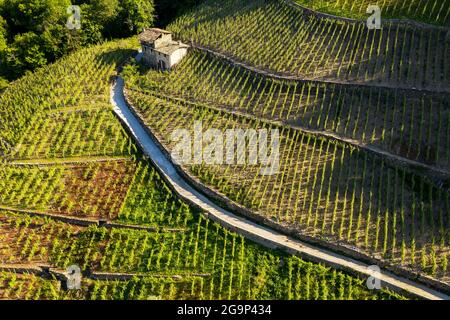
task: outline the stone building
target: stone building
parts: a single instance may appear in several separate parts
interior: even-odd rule
[[[143,58],[146,63],[153,67],[163,70],[169,70],[183,59],[187,54],[189,46],[179,41],[174,41],[172,38],[172,33],[168,31],[156,28],[152,28],[150,29],[145,29],[139,36],[139,40],[142,46]]]

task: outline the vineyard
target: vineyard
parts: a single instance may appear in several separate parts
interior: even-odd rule
[[[168,233],[162,232],[149,233],[144,231],[112,230],[97,227],[81,228],[69,227],[65,224],[3,212],[0,219],[3,239],[8,239],[8,246],[0,251],[1,260],[10,263],[49,263],[53,266],[63,268],[75,263],[91,271],[118,272],[142,275],[129,282],[90,281],[82,292],[83,298],[98,299],[144,299],[151,296],[161,299],[195,298],[200,299],[263,299],[267,298],[290,299],[355,299],[392,298],[397,297],[387,291],[375,296],[369,292],[362,281],[339,272],[306,262],[294,257],[271,253],[203,218],[187,218],[194,213],[185,205],[185,231]],[[38,286],[41,280],[34,277],[17,277],[7,273],[2,275],[2,281],[8,289],[5,293],[18,297],[41,294],[40,298],[58,298],[66,293],[50,288],[56,285],[50,281]],[[136,292],[123,296],[128,286],[136,286]],[[170,195],[168,205],[173,201],[183,206]]]
[[[129,184],[133,178],[134,168],[133,162],[127,161],[112,161],[98,164],[62,165],[40,167],[31,165],[23,167],[17,166],[4,166],[0,175],[1,205],[18,209],[27,209],[85,217],[90,216],[102,218],[115,218],[126,195]],[[115,193],[115,198],[111,198],[110,192]]]
[[[280,172],[272,176],[260,176],[261,165],[190,165],[186,169],[219,192],[283,227],[316,237],[355,246],[371,255],[381,257],[391,262],[425,272],[447,281],[449,274],[448,265],[449,243],[449,199],[446,191],[437,187],[426,178],[391,165],[385,160],[350,146],[307,134],[285,127],[280,127]],[[258,129],[271,127],[267,124],[200,105],[128,90],[130,101],[141,113],[150,127],[168,149],[172,150],[176,144],[171,140],[171,133],[177,128],[194,129],[194,121],[202,121],[204,130],[212,128],[251,128]]]
[[[314,129],[336,134],[347,139],[355,140],[362,144],[375,146],[394,154],[413,160],[445,169],[450,167],[450,94],[414,93],[404,90],[372,87],[368,88],[351,87],[333,84],[279,80],[263,76],[242,68],[231,65],[221,59],[199,51],[193,51],[177,69],[170,73],[161,74],[153,70],[149,70],[144,77],[130,77],[127,84],[130,89],[173,99],[180,99],[195,103],[202,103],[220,110],[239,113],[271,121],[277,121],[290,126]]]
[[[412,287],[427,283],[435,292],[450,286],[450,40],[450,0],[351,1],[347,0],[207,0],[174,20],[168,27],[175,39],[192,45],[186,57],[170,71],[156,70],[135,59],[139,45],[136,37],[90,46],[12,82],[0,95],[0,299],[126,300],[193,299],[216,300],[370,300],[405,299],[415,297],[414,292],[391,291],[385,284],[381,290],[369,290],[364,272],[313,254],[278,244],[294,242],[364,265],[372,262],[402,279],[411,278]],[[262,175],[267,164],[251,161],[246,148],[262,152],[250,135],[236,141],[235,150],[227,155],[227,164],[205,161],[181,164],[174,169],[163,168],[119,109],[118,96],[140,117],[142,130],[170,155],[180,146],[172,137],[178,128],[195,137],[199,128],[225,134],[227,130],[279,132],[279,164],[274,175]],[[236,223],[220,220],[212,211],[217,206],[238,221],[245,221],[256,229],[275,232],[284,238],[273,246],[270,236],[257,243],[253,234]],[[370,31],[365,22],[367,5],[379,4],[383,14],[383,29]],[[74,264],[83,271],[81,290],[68,290],[61,276]],[[194,189],[211,204],[205,209],[186,195],[183,183]],[[179,169],[180,180],[174,181],[166,171]]]
[[[81,143],[75,147],[82,149],[82,142],[89,145],[89,140],[81,141],[80,134],[74,136],[58,123],[51,123],[57,116],[61,117],[59,121],[66,121],[69,126],[86,125],[81,123],[82,115],[74,114],[70,117],[70,111],[81,110],[88,108],[103,108],[109,101],[110,82],[111,78],[116,72],[116,67],[132,54],[132,50],[137,44],[133,41],[124,41],[120,43],[112,43],[102,46],[83,50],[67,57],[52,65],[47,66],[36,72],[18,80],[0,96],[0,116],[2,120],[0,124],[0,154],[7,155],[17,152],[18,143],[23,139],[27,139],[24,132],[36,130],[45,130],[46,133],[30,132],[39,135],[33,138],[44,138],[38,134],[47,134],[46,139],[55,139],[55,141],[42,141],[28,156],[35,156],[38,150],[47,154],[56,154],[63,151],[65,147],[60,144],[67,142]],[[104,140],[116,138],[126,140],[116,125],[109,128],[103,134]],[[97,113],[98,120],[105,121],[104,125],[108,126],[108,114]],[[93,122],[90,127],[77,129],[86,130],[92,129],[90,134],[95,135],[99,129]],[[27,157],[29,152],[25,150],[19,155]],[[51,142],[55,143],[50,149],[46,144]],[[62,134],[62,137],[53,137],[54,134]],[[85,152],[89,152],[89,146]]]
[[[446,30],[428,28],[428,29],[392,23],[384,26],[382,30],[369,30],[365,23],[353,23],[311,16],[280,1],[251,0],[247,1],[229,0],[225,1],[207,0],[203,5],[189,13],[182,16],[169,26],[170,30],[183,40],[215,50],[263,70],[267,70],[280,75],[300,77],[305,80],[313,80],[337,83],[350,83],[354,84],[409,89],[423,89],[435,92],[449,92],[450,84],[450,49]]]
[[[321,12],[335,15],[360,19],[367,19],[366,11],[369,5],[378,5],[382,11],[383,18],[406,18],[438,25],[450,26],[450,2],[447,0],[438,1],[438,0],[425,1],[417,0],[390,0],[376,1],[360,0],[356,1],[344,0],[321,0],[317,1],[305,0],[294,0],[301,5]]]
[[[283,253],[263,248],[207,219],[176,196],[130,138],[108,104],[112,77],[116,74],[117,66],[133,54],[137,43],[133,40],[113,42],[84,50],[17,81],[1,95],[1,148],[3,156],[0,165],[0,299],[340,299],[401,299],[405,298],[386,289],[378,291],[368,290],[364,279]],[[32,268],[45,265],[62,272],[74,263],[79,265],[87,276],[83,278],[82,289],[77,291],[64,290],[61,280],[50,273],[13,272],[11,268]],[[97,273],[109,274],[112,280],[94,279]],[[89,226],[78,221],[98,221]],[[113,223],[102,227],[101,220]],[[129,275],[130,279],[120,279],[123,274]],[[69,218],[65,222],[55,216]]]
[[[84,227],[72,226],[46,218],[36,218],[25,214],[0,211],[0,257],[1,265],[36,265],[47,264],[62,270],[72,264],[78,264],[85,270],[92,272],[128,273],[137,275],[132,281],[103,281],[86,279],[81,292],[70,292],[61,290],[59,281],[31,275],[27,276],[2,272],[0,284],[1,298],[48,299],[149,299],[179,299],[183,298],[210,299],[264,299],[268,298],[291,299],[387,299],[400,297],[386,291],[375,294],[367,290],[363,281],[337,271],[303,261],[296,257],[270,252],[207,220],[177,199],[164,184],[148,163],[139,161],[129,194],[121,210],[121,216],[130,221],[131,211],[135,222],[157,223],[159,227],[178,227],[177,231],[162,230],[153,232],[122,229],[106,229],[98,226]],[[153,206],[148,206],[159,197],[163,197]],[[115,193],[109,187],[110,196]]]
[[[120,124],[116,120],[113,114],[109,108],[104,109],[100,106],[99,109],[87,110],[79,109],[53,113],[44,113],[38,117],[34,117],[18,146],[17,150],[12,156],[15,160],[42,158],[50,159],[56,158],[80,157],[93,155],[110,156],[130,155],[136,152],[136,148],[127,136]]]
[[[188,56],[171,72],[152,70],[142,65],[126,69],[126,94],[129,102],[169,153],[178,147],[171,134],[177,129],[187,130],[193,137],[196,124],[201,123],[203,131],[218,129],[224,133],[229,129],[278,129],[280,133],[280,170],[271,176],[260,175],[263,164],[247,164],[243,158],[237,165],[201,164],[183,164],[183,170],[219,195],[247,210],[238,212],[285,232],[341,246],[413,273],[425,275],[448,285],[449,281],[450,227],[449,171],[450,165],[450,64],[450,51],[446,28],[422,27],[410,23],[386,22],[381,30],[369,30],[364,23],[324,17],[290,6],[286,1],[228,1],[207,0],[200,6],[180,17],[168,27],[175,35],[193,46]],[[444,1],[385,1],[380,5],[390,18],[406,18],[441,25],[447,21],[450,4]],[[302,5],[325,12],[352,17],[365,12],[366,2],[337,1],[297,1]],[[247,139],[240,144],[252,144]],[[414,168],[403,164],[414,163]]]

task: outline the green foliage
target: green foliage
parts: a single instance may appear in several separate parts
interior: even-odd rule
[[[318,130],[335,133],[342,137],[358,140],[365,144],[370,144],[403,157],[445,168],[450,166],[450,159],[447,155],[446,143],[450,140],[450,133],[446,129],[449,125],[443,115],[450,105],[447,95],[402,91],[393,89],[372,87],[362,88],[336,84],[292,81],[269,78],[230,64],[221,59],[196,50],[190,53],[179,66],[169,73],[160,73],[155,70],[147,70],[142,77],[127,77],[128,88],[156,92],[162,95],[182,98],[195,102],[199,102],[265,119],[311,127]],[[421,138],[416,132],[430,130],[431,133]],[[429,111],[429,116],[423,117],[421,110]],[[382,131],[387,132],[382,140]]]
[[[102,25],[109,23],[117,17],[117,14],[121,7],[120,6],[119,0],[87,0],[85,1],[75,1],[74,3],[82,4],[82,10],[83,14],[88,14],[91,16],[96,16],[96,22]]]
[[[122,30],[124,36],[141,32],[144,28],[152,25],[154,20],[154,8],[153,1],[143,0],[121,0],[121,8],[119,12],[119,16],[118,23],[119,30]]]
[[[67,9],[70,4],[70,0],[6,0],[0,3],[0,76],[10,80],[16,79],[29,70],[34,70],[56,60],[64,55],[81,47],[97,43],[109,38],[126,37],[139,33],[143,28],[154,24],[154,5],[153,0],[85,0],[73,1],[73,5],[79,5],[81,9],[81,30],[69,30],[66,26],[68,16]]]
[[[135,63],[130,63],[126,65],[125,65],[123,69],[121,74],[126,81],[133,81],[134,78],[138,75],[139,71],[139,66]]]
[[[6,27],[7,25],[5,20],[4,20],[2,16],[0,16],[0,52],[1,52],[5,49],[7,45],[7,41],[6,36],[7,38],[7,32]]]
[[[35,32],[42,32],[50,25],[56,24],[64,20],[67,15],[66,13],[66,9],[70,4],[70,0],[5,0],[0,9],[1,15],[5,18],[9,25],[11,34],[14,35],[30,31]]]
[[[206,0],[201,6],[177,18],[168,28],[175,33],[177,38],[213,49],[254,67],[280,75],[292,75],[304,80],[332,81],[343,83],[356,83],[365,85],[425,89],[432,91],[447,91],[450,86],[448,50],[448,45],[445,39],[447,31],[443,29],[431,28],[414,28],[396,23],[386,25],[380,30],[369,30],[365,23],[354,23],[305,15],[303,10],[294,8],[282,1],[248,0]]]
[[[15,78],[21,75],[28,70],[33,70],[46,65],[47,61],[45,53],[44,44],[41,37],[33,32],[29,32],[17,35],[14,39],[14,46],[7,48],[4,52],[4,59],[7,66],[7,76],[11,78]]]
[[[83,279],[81,296],[69,296],[73,299],[203,299],[294,299],[298,300],[399,299],[405,298],[385,290],[369,291],[365,285],[365,281],[358,279],[343,272],[305,261],[297,257],[271,251],[253,243],[201,217],[195,219],[177,232],[154,232],[120,229],[107,229],[94,226],[76,229],[63,223],[0,211],[0,229],[11,243],[10,247],[0,250],[0,257],[12,263],[47,261],[61,268],[74,263],[95,272],[123,272],[141,274],[130,280],[103,281]],[[54,299],[75,293],[62,290],[51,290],[50,286],[56,286],[57,282],[47,283],[41,278],[4,272],[0,274],[0,298],[31,299]]]
[[[433,142],[429,137],[443,134],[436,144],[442,167],[448,167],[449,159],[445,154],[449,136],[450,121],[438,116],[449,106],[441,95],[418,97],[410,93],[378,88],[353,88],[332,84],[275,80],[238,67],[200,51],[193,51],[171,73],[152,70],[127,82],[128,96],[153,132],[170,152],[176,147],[171,135],[175,128],[194,128],[194,121],[202,121],[204,130],[220,128],[224,131],[233,128],[245,129],[280,128],[280,171],[271,177],[260,176],[260,165],[186,165],[186,170],[210,187],[266,219],[283,227],[287,226],[312,237],[344,242],[372,256],[383,255],[394,265],[402,259],[406,266],[427,274],[429,270],[440,277],[448,277],[448,271],[444,271],[444,255],[450,251],[447,232],[449,225],[443,217],[449,204],[445,188],[435,185],[422,175],[409,173],[393,164],[387,166],[383,158],[351,145],[304,132],[303,128],[313,128],[382,147],[392,152],[399,152],[391,146],[402,137],[413,137],[405,149],[411,151],[405,155],[417,161],[424,161],[413,152],[426,135],[430,146]],[[412,262],[415,251],[424,249],[422,263]],[[416,110],[429,110],[434,117],[426,117]],[[403,108],[405,103],[415,107],[408,111]],[[427,133],[420,139],[416,131]],[[279,126],[266,123],[279,120]],[[380,139],[382,131],[386,132],[384,140]],[[376,137],[375,141],[365,140],[371,136]]]
[[[8,81],[5,79],[1,77],[0,78],[0,93],[8,87]]]
[[[46,112],[59,108],[95,107],[101,105],[109,104],[110,85],[109,80],[115,73],[115,69],[130,56],[137,45],[135,41],[125,40],[92,47],[67,56],[56,63],[45,67],[33,74],[28,75],[14,82],[14,85],[4,91],[0,98],[0,104],[2,108],[0,127],[0,154],[3,148],[7,150],[18,143],[25,133],[32,119],[42,117],[47,118]],[[55,139],[59,134],[54,132]]]
[[[95,108],[91,106],[86,110],[77,110],[51,113],[45,113],[34,118],[29,128],[20,144],[21,146],[13,156],[18,159],[55,158],[90,156],[99,155],[105,156],[128,155],[128,150],[132,144],[122,127],[114,116],[112,111],[108,110],[108,106]]]
[[[137,45],[135,41],[124,41],[82,50],[13,83],[1,96],[0,148],[10,146],[9,159],[30,159],[103,156],[123,156],[129,159],[88,164],[40,165],[9,164],[0,166],[0,206],[56,212],[61,214],[87,216],[152,227],[152,231],[135,228],[111,228],[74,226],[48,218],[32,217],[24,213],[0,212],[0,262],[47,264],[62,268],[74,263],[96,272],[127,272],[144,275],[127,281],[84,281],[82,292],[74,293],[58,290],[58,281],[4,272],[0,274],[0,299],[154,299],[402,299],[386,291],[369,291],[362,280],[342,272],[259,246],[205,218],[177,197],[149,162],[135,158],[137,150],[107,105],[111,81],[117,66],[127,59]],[[398,260],[398,245],[415,241],[421,253],[424,267],[431,268],[432,275],[447,277],[448,227],[443,216],[448,210],[448,196],[419,177],[410,178],[421,187],[416,192],[403,172],[346,145],[337,144],[326,139],[284,128],[282,132],[282,170],[279,175],[265,179],[258,176],[254,168],[246,167],[209,168],[205,166],[189,168],[202,180],[243,205],[258,209],[259,213],[275,222],[293,226],[308,234],[346,243],[376,254],[378,241]],[[358,107],[359,92],[345,92],[335,101],[325,88],[266,80],[202,55],[191,55],[172,73],[151,72],[145,77],[138,77],[139,67],[132,62],[122,72],[133,90],[130,96],[155,131],[165,138],[176,126],[189,127],[194,119],[202,119],[207,127],[269,128],[263,123],[209,108],[230,107],[247,111],[249,106],[261,117],[296,115],[296,120],[320,127],[328,116],[336,120],[332,127],[358,139],[357,122],[352,128],[350,118],[363,119],[364,110]],[[82,31],[67,31],[57,9],[64,1],[33,1],[20,7],[21,21],[13,14],[0,22],[0,50],[2,57],[2,72],[6,60],[11,77],[41,66],[84,44],[100,41],[105,37],[137,32],[153,20],[153,6],[142,0],[123,0],[79,1],[85,17]],[[173,2],[166,2],[167,7],[180,8],[194,1],[181,1],[179,7]],[[0,6],[20,4],[18,0],[0,0]],[[406,246],[402,254],[402,263],[413,255]],[[421,222],[414,226],[415,215],[423,215]],[[384,115],[383,130],[387,130],[387,111]],[[420,106],[423,115],[427,101],[422,100]],[[387,231],[378,239],[378,228]],[[363,234],[369,244],[362,248]],[[344,109],[342,101],[349,102],[349,109]],[[369,90],[367,100],[376,94]],[[424,228],[431,240],[425,239]]]

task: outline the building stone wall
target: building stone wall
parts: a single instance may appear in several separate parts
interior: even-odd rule
[[[173,53],[170,58],[170,67],[172,67],[179,63],[187,54],[188,50],[187,48],[180,48]]]

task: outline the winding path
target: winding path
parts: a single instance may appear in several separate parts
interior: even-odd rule
[[[164,154],[138,119],[128,107],[124,95],[124,80],[119,76],[111,89],[111,102],[117,115],[143,150],[144,154],[148,156],[160,173],[171,186],[174,191],[183,199],[194,206],[200,208],[208,218],[217,222],[223,226],[244,236],[266,247],[273,249],[281,249],[291,254],[298,255],[308,260],[320,263],[356,274],[362,277],[368,277],[372,275],[369,265],[333,252],[314,246],[292,238],[238,216],[218,206],[205,196],[196,190],[181,177],[172,163]],[[383,269],[377,277],[382,281],[383,285],[399,292],[407,292],[411,295],[424,299],[441,300],[450,300],[450,296],[444,294],[408,279],[396,275]]]

